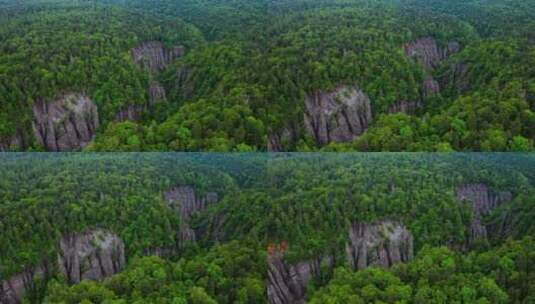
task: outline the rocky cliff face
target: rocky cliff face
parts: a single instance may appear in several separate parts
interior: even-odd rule
[[[467,184],[457,187],[456,192],[457,198],[461,201],[466,201],[470,203],[472,207],[472,220],[470,226],[470,233],[469,242],[472,243],[477,240],[483,239],[487,239],[488,233],[488,227],[482,224],[481,221],[483,216],[488,214],[495,208],[501,204],[511,201],[513,195],[509,192],[496,193],[492,191],[484,184]]]
[[[450,56],[460,50],[460,45],[458,42],[454,41],[449,42],[445,47],[440,47],[434,38],[430,37],[423,37],[408,43],[404,47],[406,55],[416,59],[421,66],[425,69],[428,75],[426,77],[423,84],[423,94],[425,98],[440,93],[440,85],[430,74],[431,71],[437,67]]]
[[[124,121],[128,120],[133,121],[137,121],[141,120],[143,113],[151,106],[166,99],[166,95],[165,88],[159,83],[154,81],[150,85],[148,91],[149,98],[146,104],[132,104],[122,107],[117,113],[115,117],[115,121]]]
[[[388,113],[393,113],[402,112],[407,114],[411,114],[415,113],[417,109],[420,105],[420,102],[410,101],[400,101],[391,105],[388,109]]]
[[[92,141],[99,126],[99,119],[96,105],[85,95],[78,93],[68,93],[57,97],[54,101],[49,101],[42,99],[38,99],[33,106],[34,121],[33,119],[33,129],[36,140],[48,151],[67,151],[78,150],[84,147]]]
[[[5,152],[28,148],[30,140],[27,139],[27,135],[23,131],[19,129],[16,133],[10,136],[4,137],[0,137],[0,152]]]
[[[121,239],[115,235],[103,230],[93,230],[83,233],[75,233],[64,235],[59,242],[59,248],[57,269],[66,277],[69,283],[79,283],[82,279],[99,280],[112,275],[120,271],[125,266],[125,258],[124,245]],[[13,276],[6,280],[1,282],[0,295],[0,303],[5,304],[16,304],[20,303],[25,293],[36,289],[36,278],[41,277],[45,284],[55,271],[56,267],[54,263],[44,260],[40,265],[29,267],[23,272]]]
[[[149,89],[149,105],[152,105],[157,103],[166,99],[166,93],[164,87],[159,83],[155,81],[150,84]]]
[[[291,126],[293,127],[288,127],[276,132],[274,132],[268,136],[267,147],[267,152],[280,152],[287,151],[289,145],[297,140],[297,135],[296,126]]]
[[[26,291],[29,291],[35,289],[35,278],[40,277],[44,278],[45,280],[50,276],[48,263],[45,262],[41,265],[33,267],[29,267],[23,272],[19,274],[15,275],[10,278],[6,280],[1,282],[0,291],[0,303],[5,304],[16,304],[20,303]]]
[[[372,114],[370,100],[360,89],[354,86],[340,86],[332,92],[325,92],[319,91],[307,97],[305,101],[306,110],[304,116],[305,126],[308,133],[313,136],[319,146],[332,142],[345,142],[350,141],[365,131],[372,120]]]
[[[353,224],[349,231],[348,240],[346,247],[347,260],[354,269],[363,269],[370,266],[389,267],[396,263],[410,261],[413,257],[413,239],[412,235],[405,226],[399,223],[391,221],[383,221],[372,224],[367,224],[357,223]]]
[[[458,42],[453,41],[443,48],[439,47],[435,39],[431,37],[424,37],[408,43],[405,46],[405,53],[410,57],[416,58],[419,63],[427,70],[431,70],[437,67],[443,60],[447,59],[450,55],[459,51],[460,50],[460,46]]]
[[[141,67],[151,72],[157,72],[162,70],[174,60],[184,55],[185,49],[181,46],[176,46],[169,49],[164,46],[162,42],[156,41],[149,41],[142,44],[136,47],[131,50],[131,54],[134,61],[137,64]]]
[[[164,193],[164,198],[168,206],[178,211],[182,219],[182,226],[178,234],[179,247],[188,242],[194,242],[196,239],[196,232],[189,226],[188,221],[191,217],[193,215],[198,212],[203,210],[211,204],[217,203],[218,199],[217,193],[211,191],[202,197],[197,195],[193,187],[189,186],[178,186],[169,190]]]
[[[371,266],[389,267],[396,263],[410,261],[413,257],[413,239],[412,235],[405,226],[397,222],[385,220],[370,224],[356,223],[350,227],[346,247],[346,260],[355,269],[361,269]],[[268,303],[276,304],[304,303],[308,283],[321,275],[321,271],[331,271],[335,265],[335,259],[333,254],[324,254],[310,260],[300,262],[294,265],[288,264],[283,258],[288,246],[284,242],[278,245],[271,245],[268,249],[268,270],[267,289]]]
[[[308,283],[315,277],[319,276],[323,265],[329,268],[334,267],[334,259],[330,256],[323,256],[310,260],[301,262],[295,265],[290,265],[284,260],[285,244],[274,246],[273,244],[268,250],[268,270],[267,289],[268,303],[273,304],[300,303],[304,303],[306,288]]]
[[[94,230],[83,233],[69,234],[64,236],[60,241],[60,252],[58,256],[58,263],[59,269],[65,276],[70,283],[78,283],[83,279],[99,280],[112,275],[120,271],[125,266],[125,259],[124,242],[117,236],[104,230]]]

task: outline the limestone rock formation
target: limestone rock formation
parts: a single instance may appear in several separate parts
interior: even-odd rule
[[[382,221],[372,224],[354,223],[350,229],[346,246],[346,252],[348,261],[354,269],[363,269],[370,266],[389,267],[396,263],[410,261],[413,256],[413,239],[412,235],[405,226],[397,222],[391,221]]]
[[[330,256],[323,256],[310,260],[301,262],[295,265],[289,265],[284,259],[284,245],[279,245],[268,249],[268,268],[267,291],[268,303],[275,304],[304,303],[306,288],[312,278],[319,276],[323,265],[328,266],[325,268],[332,268],[334,265],[334,259]]]
[[[306,110],[304,116],[305,126],[308,133],[312,135],[318,145],[323,145],[332,142],[345,142],[350,141],[365,131],[372,120],[372,114],[370,100],[357,86],[340,86],[333,91],[329,92],[318,91],[307,97],[305,101]]]
[[[472,243],[477,240],[486,239],[488,235],[488,228],[481,221],[483,216],[490,213],[495,208],[501,204],[511,201],[513,195],[509,192],[496,193],[492,191],[484,184],[475,184],[467,184],[457,187],[456,192],[457,198],[461,201],[466,201],[470,203],[472,207],[472,220],[470,226],[470,233],[469,242]]]
[[[459,51],[460,50],[460,46],[458,42],[453,41],[443,48],[439,47],[435,39],[431,37],[422,37],[405,45],[405,51],[407,56],[416,58],[420,64],[427,70],[431,70],[437,67],[443,60],[447,59],[450,55]]]
[[[92,141],[99,126],[99,119],[97,107],[87,96],[79,93],[67,93],[57,97],[52,102],[41,98],[36,101],[33,107],[34,120],[33,121],[33,129],[36,140],[48,151],[65,151],[78,150],[84,147]]]
[[[214,192],[209,192],[204,196],[198,196],[195,192],[194,188],[190,186],[179,186],[168,190],[164,194],[164,198],[168,206],[178,211],[183,221],[181,228],[178,234],[179,247],[188,242],[194,242],[196,239],[196,232],[189,226],[188,221],[191,217],[193,215],[198,212],[203,210],[211,204],[218,202],[218,195]]]
[[[26,139],[26,135],[23,131],[19,129],[16,133],[10,136],[8,136],[4,137],[0,136],[0,152],[6,152],[21,149],[25,149],[29,144],[29,140]]]
[[[410,261],[413,257],[413,237],[406,227],[397,222],[385,220],[370,224],[356,223],[350,227],[346,247],[346,259],[354,269],[361,269],[371,266],[389,267],[396,263]],[[284,242],[278,245],[271,245],[268,249],[268,270],[267,289],[268,303],[275,304],[303,303],[306,295],[306,288],[310,280],[321,275],[321,271],[332,271],[335,265],[335,254],[326,254],[320,255],[310,260],[300,262],[294,265],[288,264],[284,258],[288,245]]]
[[[137,64],[141,67],[151,72],[157,72],[162,70],[174,60],[184,55],[184,47],[180,46],[176,46],[169,49],[164,46],[162,42],[156,41],[149,41],[142,44],[136,47],[131,50],[131,54],[134,61]]]
[[[416,59],[421,66],[426,70],[427,75],[423,84],[423,93],[424,97],[439,94],[441,89],[439,83],[429,73],[450,56],[460,50],[460,45],[458,42],[454,41],[449,42],[446,46],[440,47],[434,38],[430,37],[422,37],[406,44],[404,47],[406,55]]]
[[[438,82],[431,76],[427,76],[424,81],[423,86],[423,93],[424,97],[435,95],[440,93],[440,86]]]
[[[132,104],[123,107],[118,111],[115,117],[115,121],[124,121],[128,120],[133,121],[138,121],[141,119],[144,109],[145,111],[146,105]]]
[[[267,152],[281,152],[287,150],[289,145],[297,140],[297,133],[296,129],[293,125],[292,127],[288,127],[281,130],[277,132],[274,132],[268,136],[267,147]]]
[[[165,89],[160,83],[156,82],[152,82],[149,87],[149,105],[152,105],[158,102],[162,101],[166,99],[166,93]]]
[[[71,233],[63,236],[60,242],[60,251],[58,255],[58,263],[59,269],[65,276],[70,283],[78,283],[83,279],[99,280],[112,275],[120,271],[125,265],[125,253],[123,241],[116,235],[103,230],[94,230],[81,233]]]
[[[0,303],[5,304],[20,304],[25,292],[30,290],[35,289],[35,278],[40,277],[46,279],[50,276],[49,267],[48,263],[46,262],[41,265],[33,267],[29,267],[23,272],[13,276],[4,281],[0,281]]]
[[[410,101],[398,101],[390,106],[388,109],[388,113],[393,113],[402,112],[407,114],[411,114],[415,113],[417,109],[420,105],[420,102]]]

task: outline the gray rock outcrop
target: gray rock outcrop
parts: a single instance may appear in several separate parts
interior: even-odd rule
[[[99,119],[97,107],[87,96],[79,93],[67,93],[57,97],[52,102],[41,98],[37,100],[33,106],[33,115],[34,113],[33,127],[34,135],[38,143],[42,145],[47,151],[67,151],[78,150],[84,147],[92,141],[99,126]]]
[[[203,210],[212,204],[217,203],[218,199],[217,193],[213,192],[209,192],[204,196],[197,195],[193,187],[189,186],[179,186],[168,190],[164,194],[164,198],[168,206],[173,209],[177,210],[181,217],[182,221],[181,228],[178,233],[179,247],[187,243],[196,241],[196,232],[189,226],[188,221],[194,214]]]
[[[0,303],[5,304],[17,304],[21,303],[24,295],[27,291],[35,289],[35,280],[37,277],[41,277],[46,280],[50,276],[48,263],[44,263],[41,265],[33,267],[29,267],[23,272],[13,276],[6,280],[0,282],[1,283],[0,290]]]
[[[58,263],[59,269],[65,276],[69,283],[78,283],[82,280],[86,279],[93,280],[100,280],[110,276],[120,271],[125,265],[125,253],[123,241],[116,235],[103,230],[94,230],[81,233],[73,233],[63,236],[60,242],[60,251],[58,255]]]
[[[450,55],[459,51],[460,47],[459,43],[454,41],[448,43],[447,46],[440,48],[435,39],[431,37],[422,37],[406,44],[405,45],[405,53],[410,57],[416,58],[420,65],[422,65],[426,70],[431,70],[437,67],[443,60],[447,59]]]
[[[330,256],[322,256],[311,260],[300,262],[295,265],[289,265],[284,259],[284,251],[279,248],[268,251],[268,267],[267,290],[268,303],[273,304],[304,303],[306,292],[306,288],[309,282],[314,278],[319,276],[322,270],[322,265],[329,269],[334,267],[334,259]]]
[[[426,97],[439,94],[441,89],[439,83],[431,76],[431,72],[450,56],[455,53],[459,52],[460,48],[460,44],[458,42],[454,41],[449,42],[446,46],[440,47],[434,38],[430,37],[422,37],[404,45],[405,53],[408,57],[415,58],[418,62],[425,70],[427,74],[423,84],[423,96]]]
[[[311,95],[307,96],[305,103],[306,107],[304,117],[305,126],[307,131],[315,140],[318,145],[323,145],[332,142],[344,142],[351,141],[367,129],[372,120],[372,114],[370,100],[357,86],[340,86],[333,91],[329,92],[318,91]]]
[[[297,141],[297,132],[295,127],[289,127],[272,133],[268,136],[267,147],[267,152],[280,152],[287,151],[290,145],[296,141]]]
[[[356,223],[351,226],[348,233],[348,239],[346,245],[346,260],[356,271],[370,266],[389,267],[397,263],[410,261],[413,257],[413,236],[403,224],[393,221],[385,220],[370,224]],[[324,254],[308,260],[292,265],[285,261],[284,256],[288,246],[285,242],[278,245],[271,245],[268,249],[268,264],[267,291],[268,303],[275,304],[303,303],[306,296],[306,288],[311,279],[320,277],[322,271],[332,271],[335,265],[334,254]]]
[[[346,252],[348,261],[353,268],[359,270],[370,266],[389,267],[396,263],[410,261],[413,257],[413,239],[412,235],[405,226],[400,223],[392,221],[382,221],[372,224],[354,223],[350,229],[346,246]]]
[[[419,106],[420,106],[420,102],[412,101],[398,101],[390,106],[388,109],[388,113],[393,114],[391,113],[403,112],[401,113],[411,114],[415,113]]]
[[[174,60],[184,55],[185,49],[181,46],[177,46],[170,48],[166,48],[161,42],[157,41],[149,41],[142,44],[136,47],[131,50],[131,54],[134,61],[137,64],[141,67],[151,72],[157,72],[162,70]]]
[[[477,240],[487,239],[488,235],[488,227],[481,222],[483,216],[487,215],[495,208],[504,203],[511,201],[513,195],[509,192],[503,192],[497,193],[490,190],[486,184],[476,183],[474,184],[468,184],[462,185],[456,188],[456,197],[461,201],[465,201],[470,203],[472,208],[472,219],[470,225],[469,243],[472,243]]]
[[[149,105],[152,105],[157,103],[166,99],[166,92],[164,87],[159,83],[154,81],[150,84],[149,89]]]

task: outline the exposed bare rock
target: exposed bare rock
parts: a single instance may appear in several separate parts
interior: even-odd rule
[[[305,126],[308,133],[313,136],[318,145],[323,145],[332,142],[345,142],[350,141],[365,131],[372,120],[372,114],[370,100],[357,86],[340,86],[332,92],[325,92],[319,91],[307,97],[305,101],[306,110],[304,116]]]
[[[273,304],[304,303],[306,288],[311,279],[320,275],[322,264],[331,269],[334,265],[334,259],[330,256],[325,256],[306,261],[301,262],[295,265],[289,265],[284,259],[285,245],[271,246],[268,250],[268,267],[267,290],[268,303]]]
[[[160,83],[156,82],[152,82],[149,87],[149,105],[152,105],[158,102],[162,101],[166,99],[166,94],[165,89]]]
[[[450,55],[459,51],[460,47],[458,42],[453,41],[443,48],[439,47],[435,39],[431,37],[423,37],[409,43],[405,44],[405,53],[410,57],[416,58],[420,64],[427,70],[431,70],[437,67],[443,60],[447,59]]]
[[[297,135],[296,128],[293,127],[289,128],[285,128],[278,132],[274,132],[268,136],[267,147],[267,152],[279,152],[286,151],[291,143],[295,142],[297,139]]]
[[[165,192],[164,195],[165,200],[168,206],[178,211],[182,219],[182,225],[178,235],[179,247],[188,242],[196,242],[196,232],[189,226],[188,221],[191,217],[193,215],[198,212],[203,210],[211,204],[218,202],[218,195],[214,192],[209,192],[204,196],[198,196],[195,192],[194,188],[190,186],[177,186]]]
[[[120,109],[117,113],[115,119],[115,121],[124,121],[128,120],[133,121],[139,121],[141,118],[146,107],[143,105],[133,104],[135,105],[128,105]]]
[[[357,223],[353,224],[349,231],[349,239],[346,245],[346,252],[348,261],[354,269],[363,269],[369,266],[389,267],[396,263],[410,261],[413,257],[413,239],[412,235],[405,226],[397,222],[389,221],[382,221],[372,224]]]
[[[125,264],[125,254],[123,241],[116,235],[103,230],[94,230],[82,233],[71,233],[63,236],[60,242],[60,252],[58,255],[58,263],[60,271],[64,274],[70,283],[78,283],[83,279],[99,280],[110,276],[122,270]]]
[[[210,204],[217,202],[218,198],[217,193],[213,192],[209,192],[203,197],[197,196],[193,187],[189,186],[179,186],[171,189],[165,192],[164,196],[168,206],[178,209],[182,218],[183,219],[188,220],[193,214],[206,208]]]
[[[43,278],[46,281],[50,277],[49,266],[46,262],[41,265],[33,267],[29,267],[23,272],[19,274],[13,276],[6,280],[1,281],[0,292],[0,303],[5,304],[16,304],[20,303],[25,293],[32,290],[36,288],[35,284],[35,279],[39,277]]]
[[[97,106],[85,95],[78,93],[67,93],[57,97],[54,101],[48,101],[41,98],[36,101],[33,107],[34,120],[33,121],[33,128],[35,137],[40,144],[47,150],[52,151],[66,151],[77,150],[82,148],[92,141],[99,126],[99,120]]]
[[[455,41],[450,42],[444,47],[439,46],[434,38],[430,37],[424,37],[405,44],[405,52],[407,56],[415,58],[422,67],[429,73],[450,56],[455,53],[459,52],[460,48],[460,44]],[[430,75],[427,76],[423,84],[423,93],[425,97],[440,93],[440,84]]]
[[[490,213],[496,207],[503,203],[511,201],[513,195],[509,192],[496,193],[492,191],[484,184],[466,184],[456,188],[456,195],[459,200],[469,202],[472,206],[472,220],[470,226],[470,235],[469,242],[472,243],[477,240],[486,239],[488,235],[488,227],[482,224],[481,221],[483,216]]]
[[[398,101],[390,106],[388,110],[388,113],[393,113],[402,112],[408,114],[414,114],[420,105],[420,102],[410,101]]]
[[[134,61],[137,64],[141,67],[151,72],[157,72],[162,70],[169,64],[174,60],[182,56],[185,52],[183,46],[176,46],[169,49],[164,46],[162,42],[156,41],[149,41],[142,44],[136,47],[131,50],[131,54]]]
[[[193,96],[194,88],[193,82],[191,81],[192,71],[192,67],[185,65],[176,70],[176,80],[174,85],[178,92],[181,97],[187,99],[191,98]]]
[[[0,152],[3,152],[21,150],[27,148],[29,145],[29,140],[28,140],[26,135],[23,131],[19,129],[16,133],[10,136],[4,137],[0,137]]]
[[[470,85],[468,75],[468,65],[464,63],[461,62],[457,63],[453,63],[451,64],[447,74],[444,75],[440,80],[441,86],[445,88],[448,87],[453,88],[457,93],[461,93],[466,91],[470,89]]]
[[[428,97],[434,95],[436,95],[440,93],[440,86],[438,82],[431,76],[427,76],[423,84],[423,91],[424,97]]]

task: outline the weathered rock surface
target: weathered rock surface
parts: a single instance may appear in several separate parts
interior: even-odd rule
[[[447,73],[440,79],[440,86],[444,88],[449,87],[454,89],[457,93],[461,93],[466,91],[470,89],[470,86],[468,74],[468,65],[465,63],[459,62],[457,63],[452,63],[449,68]]]
[[[420,105],[420,102],[412,101],[398,101],[390,106],[388,109],[388,113],[393,113],[402,112],[408,114],[414,114]]]
[[[191,217],[193,215],[198,212],[203,210],[212,204],[217,203],[218,199],[217,193],[213,192],[209,192],[204,196],[198,196],[192,186],[178,186],[169,190],[164,193],[164,198],[168,206],[178,211],[183,221],[180,231],[178,233],[179,247],[188,242],[192,242],[196,241],[196,232],[189,226],[188,221]]]
[[[58,255],[58,263],[59,269],[65,276],[70,283],[78,283],[83,279],[99,280],[110,276],[122,270],[125,264],[125,258],[124,243],[118,236],[103,230],[94,230],[82,233],[74,233],[65,235],[60,241],[60,252]]]
[[[142,44],[136,47],[131,50],[131,54],[134,61],[137,64],[141,67],[151,72],[157,72],[162,70],[169,64],[174,60],[184,55],[185,49],[181,46],[176,46],[169,49],[164,46],[162,42],[156,41],[149,41]]]
[[[424,37],[408,43],[404,46],[406,55],[416,59],[421,66],[426,70],[428,74],[423,83],[423,93],[424,97],[435,95],[439,93],[441,89],[439,84],[429,73],[450,56],[460,50],[460,45],[458,42],[454,41],[449,42],[445,47],[440,47],[434,38],[430,37]]]
[[[16,304],[20,303],[26,291],[35,289],[35,278],[40,277],[45,278],[45,279],[49,277],[49,268],[48,263],[43,263],[42,265],[33,267],[29,267],[23,272],[19,274],[13,276],[6,280],[1,281],[0,292],[0,303],[5,304]]]
[[[427,97],[439,94],[440,92],[440,86],[438,82],[431,76],[427,76],[424,81],[423,84],[423,91],[424,97]]]
[[[413,256],[413,239],[412,235],[405,226],[399,223],[391,221],[381,221],[373,224],[354,223],[350,229],[346,249],[347,259],[354,269],[363,269],[370,266],[389,267],[396,263],[410,261]]]
[[[11,136],[3,137],[0,136],[0,152],[4,152],[22,149],[25,149],[29,144],[27,139],[26,138],[25,133],[20,130],[17,130],[17,132]]]
[[[472,243],[477,240],[483,239],[487,239],[489,226],[487,227],[481,223],[482,217],[487,214],[488,214],[495,208],[501,204],[511,201],[513,195],[509,192],[504,192],[496,193],[492,191],[484,184],[468,184],[457,187],[456,192],[457,198],[461,201],[466,201],[470,203],[472,207],[472,220],[470,226],[470,233],[469,242]]]
[[[325,92],[319,91],[307,97],[305,101],[306,110],[304,116],[305,126],[308,133],[313,136],[319,146],[332,142],[345,142],[350,141],[365,131],[372,120],[372,114],[370,100],[357,86],[340,86],[332,92]]]
[[[133,121],[139,121],[141,118],[144,111],[146,107],[145,105],[133,104],[124,107],[120,109],[117,113],[115,117],[115,121],[124,121],[128,120]]]
[[[162,101],[166,99],[166,93],[165,89],[160,83],[156,82],[152,82],[149,87],[149,105],[152,105],[158,102]]]
[[[311,279],[320,275],[323,264],[329,268],[334,267],[334,259],[329,256],[325,256],[306,261],[301,262],[295,265],[289,265],[284,259],[284,246],[279,245],[268,250],[268,270],[267,289],[268,303],[273,304],[304,303],[306,288]]]
[[[137,121],[141,120],[144,112],[151,106],[166,99],[166,94],[165,89],[162,85],[157,82],[152,82],[149,87],[148,92],[149,97],[148,101],[144,104],[132,104],[122,107],[117,113],[115,117],[115,121],[124,121],[128,120],[133,121]]]
[[[437,67],[443,60],[447,59],[450,55],[459,51],[460,50],[460,46],[458,42],[453,41],[443,48],[439,47],[435,39],[431,37],[423,37],[411,42],[405,44],[405,51],[407,56],[411,57],[416,58],[421,65],[427,70],[431,70]]]
[[[99,119],[97,107],[87,96],[79,93],[68,93],[60,96],[51,102],[44,99],[38,99],[33,106],[34,121],[33,119],[33,129],[36,140],[48,151],[66,151],[77,150],[82,148],[92,141],[99,126]]]
[[[396,263],[410,261],[413,257],[413,237],[406,227],[397,222],[385,220],[370,224],[355,224],[350,227],[346,247],[346,259],[354,269],[361,269],[371,266],[389,267]],[[268,249],[268,270],[267,289],[268,303],[275,304],[304,303],[307,285],[312,279],[320,276],[322,271],[332,271],[336,263],[333,254],[324,254],[310,260],[300,262],[294,265],[290,265],[285,261],[284,256],[288,246],[284,242],[278,245],[271,245]]]
[[[281,130],[277,132],[274,132],[268,136],[267,147],[267,152],[282,152],[287,150],[289,145],[297,140],[297,133],[295,127],[289,127]]]

